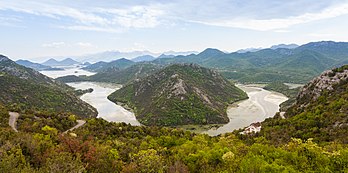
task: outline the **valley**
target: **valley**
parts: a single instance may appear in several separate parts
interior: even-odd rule
[[[129,1],[105,0],[91,1],[0,0],[0,173],[348,173],[348,0],[335,1],[321,0],[277,0],[269,1],[263,0],[183,1],[145,0]]]
[[[288,98],[282,94],[275,92],[271,92],[258,87],[247,85],[236,85],[240,88],[247,93],[249,98],[246,100],[240,101],[230,106],[227,110],[227,114],[229,118],[229,123],[225,124],[220,127],[207,130],[202,132],[212,136],[214,136],[240,129],[249,126],[250,124],[264,121],[267,118],[273,117],[277,111],[279,113],[279,105],[283,102],[287,100]]]
[[[222,125],[217,125],[219,128],[214,127],[210,130],[211,126],[206,127],[198,125],[192,126],[178,126],[188,130],[200,133],[205,133],[211,136],[215,136],[221,134],[231,132],[238,129],[243,128],[253,123],[260,122],[267,118],[274,116],[279,110],[279,104],[287,100],[287,97],[277,92],[272,92],[262,89],[262,85],[244,85],[240,84],[236,86],[245,92],[246,92],[249,98],[238,102],[232,105],[227,108],[227,114],[229,119],[229,123]],[[102,118],[110,122],[123,122],[133,125],[140,125],[133,113],[119,105],[116,104],[107,99],[107,96],[119,89],[120,89],[121,85],[98,82],[72,82],[74,83],[66,83],[76,89],[86,90],[84,89],[92,88],[93,92],[82,95],[80,98],[97,109],[99,118]],[[79,68],[69,67],[63,71],[39,71],[42,73],[53,78],[71,75],[75,75],[77,70],[82,75],[93,75],[93,73]],[[299,85],[293,84],[294,88]]]
[[[92,82],[77,82],[75,83],[67,83],[68,85],[73,87],[77,89],[82,89],[82,90],[90,88],[94,89],[92,93],[87,93],[81,96],[80,98],[84,101],[88,103],[97,109],[98,113],[97,119],[98,118],[102,118],[109,122],[122,122],[133,125],[140,125],[140,124],[136,119],[133,113],[127,110],[121,106],[114,103],[107,99],[107,96],[111,94],[113,92],[119,89],[122,86],[118,85],[111,84]]]

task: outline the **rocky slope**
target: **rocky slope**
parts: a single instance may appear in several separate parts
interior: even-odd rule
[[[218,124],[227,123],[229,120],[226,114],[226,109],[228,104],[239,100],[247,98],[246,94],[228,81],[215,71],[194,65],[184,65],[174,64],[152,75],[142,79],[137,80],[130,84],[113,93],[108,97],[111,101],[124,103],[133,108],[138,120],[145,125],[152,125],[171,126],[187,124]]]
[[[319,76],[315,78],[305,86],[302,89],[297,97],[295,105],[286,110],[285,119],[280,118],[280,116],[276,116],[275,118],[269,119],[262,123],[261,135],[278,143],[288,142],[292,137],[306,139],[312,138],[316,141],[326,142],[337,141],[345,143],[348,143],[348,140],[346,135],[348,131],[348,65],[345,66],[324,72]]]
[[[62,83],[54,81],[54,80],[34,70],[17,64],[6,57],[0,55],[0,103],[9,106],[18,111],[22,111],[31,109],[58,112],[70,112],[83,117],[95,117],[97,114],[96,110],[91,106],[79,99],[73,92],[74,90],[70,87]]]

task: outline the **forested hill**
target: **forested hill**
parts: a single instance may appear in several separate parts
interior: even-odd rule
[[[226,109],[228,104],[240,100],[247,98],[246,94],[215,71],[195,65],[180,64],[176,64],[167,67],[156,73],[145,78],[141,78],[113,93],[108,97],[111,101],[124,103],[133,108],[138,120],[145,125],[152,125],[171,126],[187,124],[216,124],[227,123],[229,120],[226,114]]]
[[[138,63],[133,65],[126,68],[108,68],[96,74],[89,76],[76,76],[72,75],[56,78],[56,80],[63,82],[70,82],[87,81],[100,82],[104,82],[122,84],[126,84],[144,77],[146,77],[158,71],[163,67],[161,66],[156,64],[150,63]]]
[[[132,126],[122,123],[113,123],[97,118],[89,119],[85,125],[67,134],[61,134],[66,130],[72,127],[76,122],[74,116],[64,114],[32,113],[28,112],[20,115],[17,126],[19,133],[14,132],[8,125],[8,110],[0,104],[0,172],[28,172],[32,173],[61,172],[98,172],[102,173],[119,172],[166,172],[170,173],[179,172],[185,173],[189,172],[196,173],[234,172],[238,173],[253,172],[267,173],[272,172],[346,172],[348,168],[348,148],[346,144],[330,143],[319,145],[311,140],[305,141],[294,139],[287,143],[276,146],[271,142],[262,137],[256,138],[254,143],[248,143],[231,134],[214,137],[202,134],[195,134],[177,129],[158,127]]]
[[[348,131],[348,66],[346,65],[339,68],[336,68],[332,70],[326,71],[303,87],[298,96],[295,105],[286,110],[285,119],[283,119],[279,116],[267,120],[263,123],[260,135],[264,136],[276,143],[282,143],[290,141],[291,138],[307,139],[312,138],[317,142],[322,143],[335,141],[342,143],[348,143],[347,133]]]
[[[17,111],[31,110],[31,109],[55,112],[70,112],[82,117],[95,117],[97,113],[96,109],[79,99],[73,92],[72,88],[62,83],[54,81],[53,79],[49,78],[34,70],[17,64],[11,60],[4,56],[0,56],[0,103],[11,107]]]
[[[109,62],[104,62],[102,61],[95,63],[83,68],[85,70],[87,70],[95,72],[102,72],[109,69],[123,69],[128,67],[136,63],[132,61],[124,58],[122,58],[120,59]]]
[[[154,63],[161,64],[186,63],[195,63],[205,67],[217,69],[226,77],[241,82],[251,83],[260,82],[272,82],[276,81],[280,82],[303,83],[307,83],[309,80],[318,75],[323,71],[335,67],[340,66],[348,62],[348,43],[342,42],[323,41],[321,42],[314,42],[290,49],[291,48],[264,49],[253,52],[248,52],[240,53],[236,52],[230,53],[225,53],[219,50],[209,48],[198,54],[193,54],[185,56],[177,56],[170,58],[158,58],[152,62]]]

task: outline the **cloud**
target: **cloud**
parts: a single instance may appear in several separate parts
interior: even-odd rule
[[[226,19],[221,20],[217,19],[218,20],[211,20],[207,21],[203,20],[202,21],[198,20],[193,20],[190,22],[202,23],[200,24],[219,26],[228,27],[241,28],[255,30],[263,31],[276,30],[278,31],[282,29],[288,28],[295,25],[308,23],[310,22],[337,17],[343,15],[348,14],[348,4],[341,4],[323,10],[319,12],[315,13],[306,13],[298,16],[294,16],[285,18],[276,18],[263,20],[251,19],[238,19],[224,20]]]
[[[23,27],[21,26],[20,26],[21,20],[19,18],[12,16],[0,16],[0,26],[4,26],[17,27]]]
[[[150,5],[148,6],[135,6],[120,8],[100,8],[96,7],[90,8],[77,8],[71,7],[66,4],[57,4],[41,2],[33,2],[25,1],[20,3],[13,0],[14,1],[0,2],[0,10],[9,10],[14,12],[46,17],[54,19],[63,24],[56,26],[59,28],[73,30],[91,31],[110,32],[114,33],[121,32],[128,28],[152,28],[157,26],[160,24],[159,17],[164,13],[155,6]]]
[[[64,42],[51,42],[53,43],[48,43],[42,44],[42,47],[49,48],[59,48],[67,46],[68,45]]]
[[[42,44],[42,47],[47,48],[53,48],[57,49],[60,48],[96,48],[98,47],[89,42],[80,42],[74,43],[58,42],[52,42],[50,43],[46,43]]]
[[[55,26],[58,28],[71,30],[82,31],[92,31],[103,32],[116,33],[120,33],[124,31],[124,29],[115,27],[115,28],[107,26],[108,27],[98,26],[91,26],[79,25],[76,25],[72,26]]]
[[[65,0],[57,1],[38,0],[28,1],[13,0],[9,1],[0,1],[0,11],[9,11],[17,13],[23,13],[37,16],[50,18],[59,23],[53,26],[63,29],[85,31],[92,31],[116,33],[123,32],[131,28],[154,28],[158,26],[163,25],[174,27],[178,24],[191,23],[195,23],[213,26],[239,28],[263,31],[284,31],[293,26],[335,17],[348,14],[348,7],[347,0],[316,0],[315,2],[306,0],[281,0],[277,1],[261,0],[251,0],[247,1],[235,0],[219,0],[191,1],[183,0],[165,1],[161,0],[141,1],[137,0],[133,1],[93,1],[87,0],[82,2]]]
[[[126,9],[121,9],[111,8],[105,9],[99,8],[97,11],[105,15],[109,15],[112,16],[111,19],[111,23],[113,24],[117,24],[124,27],[129,28],[152,28],[157,26],[161,23],[159,18],[164,15],[164,13],[161,9],[156,6],[133,6],[135,7],[130,7]]]
[[[83,48],[95,48],[98,47],[92,44],[93,43],[85,42],[79,42],[75,44],[78,45],[76,46]]]

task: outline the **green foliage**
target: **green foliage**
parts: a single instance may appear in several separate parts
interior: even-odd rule
[[[155,63],[165,65],[165,64],[184,63],[194,63],[206,67],[216,69],[229,79],[245,83],[263,83],[274,82],[305,83],[321,73],[322,71],[347,62],[346,60],[348,53],[348,44],[343,42],[314,42],[292,49],[286,49],[282,48],[276,49],[264,49],[255,52],[237,53],[224,53],[220,51],[212,49],[208,49],[197,55],[193,54],[185,56],[178,56],[171,58],[160,58],[153,61]]]
[[[169,66],[162,70],[148,77],[139,80],[127,85],[108,96],[108,99],[116,103],[121,102],[127,105],[133,109],[139,121],[146,125],[173,126],[187,124],[208,124],[227,123],[228,119],[226,111],[228,104],[247,98],[246,94],[215,71],[200,67],[196,65],[183,65],[178,64]]]
[[[104,70],[98,72],[97,74],[89,76],[80,76],[70,75],[57,78],[56,80],[67,83],[70,82],[90,81],[97,82],[104,82],[122,84],[126,84],[138,79],[145,77],[154,73],[160,70],[162,67],[159,65],[154,64],[150,63],[138,63],[125,68],[120,69],[118,68],[108,68]]]
[[[12,109],[16,111],[20,112],[33,109],[37,110],[41,110],[55,112],[71,112],[82,117],[94,117],[97,113],[95,109],[86,103],[81,100],[74,94],[71,89],[65,90],[57,86],[50,85],[37,83],[31,80],[27,80],[18,78],[14,76],[6,75],[0,77],[0,103],[7,105],[12,105]]]
[[[139,79],[150,75],[153,74],[161,69],[161,66],[155,64],[149,63],[138,63],[136,64],[131,66],[123,69],[116,69],[110,68],[96,74],[88,77],[87,80],[92,81],[103,82],[107,82],[121,84],[126,84],[131,82],[137,79]]]
[[[278,146],[270,145],[270,141],[263,139],[255,139],[254,144],[247,144],[232,134],[227,134],[215,137],[194,134],[177,129],[156,127],[136,126],[131,126],[124,123],[109,123],[102,119],[89,119],[85,125],[75,131],[77,137],[52,133],[48,134],[53,128],[46,126],[44,131],[33,132],[23,130],[19,133],[15,133],[4,128],[0,127],[0,159],[0,172],[7,172],[194,172],[313,172],[343,172],[348,170],[348,145],[339,143],[327,143],[320,145],[311,140],[292,139],[288,142]],[[9,132],[12,135],[4,135]]]
[[[287,110],[285,115],[286,119],[277,118],[269,119],[262,123],[261,135],[265,136],[274,143],[281,143],[288,142],[293,137],[299,138],[304,140],[311,138],[318,143],[322,143],[334,141],[338,141],[344,143],[348,143],[346,135],[347,131],[348,99],[348,91],[347,93],[348,83],[344,82],[340,82],[339,84],[335,85],[333,90],[329,91],[323,91],[318,99],[314,100],[304,97],[302,99],[297,100],[297,104],[294,105]],[[307,106],[303,106],[304,103]]]

